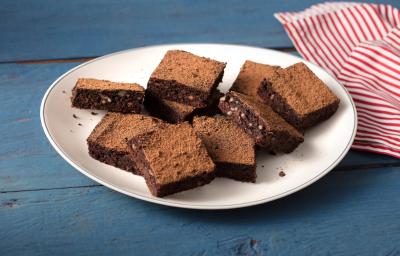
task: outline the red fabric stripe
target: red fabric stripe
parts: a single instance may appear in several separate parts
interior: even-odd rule
[[[356,48],[353,52],[364,55],[368,56],[368,58],[372,61],[374,61],[370,63],[380,63],[378,64],[394,72],[399,72],[399,70],[397,70],[393,67],[385,63],[384,61],[390,61],[389,59],[382,55],[379,55],[380,58],[385,60],[381,60],[377,58],[377,57],[370,54],[368,55],[359,48]]]
[[[371,116],[371,117],[381,119],[395,121],[400,121],[400,118],[386,117],[382,115],[376,115],[372,113],[370,112],[372,111],[365,111],[364,109],[360,108],[359,110],[358,108],[358,113],[363,113],[363,114]]]
[[[365,131],[363,128],[359,128],[358,130],[363,133],[375,135],[379,137],[385,137],[392,140],[396,141],[400,143],[400,138],[398,138],[391,136],[386,135],[375,131],[370,129],[366,129],[365,127]]]
[[[398,153],[397,153],[393,150],[386,148],[387,151],[383,151],[378,149],[369,149],[368,146],[369,145],[361,144],[358,142],[354,142],[354,145],[353,143],[352,148],[361,150],[370,152],[375,153],[383,154],[398,158],[400,158],[400,152]]]
[[[332,23],[332,24],[336,30],[337,33],[346,46],[346,53],[348,53],[350,52],[352,47],[350,45],[348,42],[349,39],[344,37],[341,31],[342,28],[343,30],[343,26],[338,26],[341,24],[336,24],[338,20],[337,21],[337,16],[336,14],[328,13],[329,14],[325,17],[329,18]],[[336,18],[336,20],[333,19]]]
[[[358,140],[369,139],[373,141],[379,142],[380,141],[384,141],[382,142],[389,144],[386,146],[396,147],[400,147],[400,143],[394,143],[388,140],[384,137],[380,136],[377,137],[369,135],[362,135],[358,134],[357,137]]]
[[[393,76],[395,75],[390,74],[383,70],[379,68],[379,65],[385,65],[385,64],[378,61],[373,64],[375,65],[372,65],[364,60],[354,55],[353,54],[352,58],[360,62],[366,66],[377,71],[387,77],[390,78],[400,81],[400,75],[399,77]],[[375,76],[377,75],[373,74],[370,72],[363,69],[363,71],[367,72],[372,75]],[[394,84],[395,86],[400,88],[400,84]],[[399,72],[397,70],[393,68],[392,70],[395,72]],[[367,57],[371,59],[370,56],[367,56]]]

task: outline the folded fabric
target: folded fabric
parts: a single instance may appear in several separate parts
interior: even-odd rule
[[[329,2],[315,5],[301,12],[282,12],[274,15],[281,22],[299,53],[307,60],[316,64],[327,70],[341,82],[351,94],[356,105],[358,118],[358,128],[353,148],[389,155],[400,158],[400,11],[390,5],[343,2]]]

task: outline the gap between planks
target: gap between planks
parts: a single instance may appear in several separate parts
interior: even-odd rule
[[[68,58],[52,59],[40,59],[34,60],[36,59],[29,60],[9,61],[0,61],[0,64],[38,64],[59,63],[80,62],[85,62],[99,57],[101,56],[89,56],[85,57]],[[297,50],[293,47],[276,47],[274,48],[268,48],[275,50],[285,52],[294,52]]]
[[[400,167],[400,163],[388,163],[386,164],[371,164],[359,165],[351,166],[337,167],[333,170],[331,171],[340,172],[345,172],[352,171],[365,170],[365,171],[373,169],[381,168],[396,167]],[[3,194],[9,193],[30,192],[42,191],[55,190],[71,189],[88,188],[99,187],[103,187],[103,185],[99,184],[92,184],[94,185],[73,186],[62,187],[46,188],[42,188],[30,189],[20,190],[0,191],[0,195]]]

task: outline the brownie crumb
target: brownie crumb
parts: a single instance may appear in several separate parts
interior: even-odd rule
[[[80,123],[78,123],[79,126],[84,126]]]
[[[280,171],[279,174],[280,177],[284,177],[286,175],[284,171]]]
[[[266,166],[262,165],[260,166],[263,168]]]
[[[79,119],[79,117],[75,114],[71,115],[74,117],[72,118]]]
[[[63,94],[67,94],[65,90],[62,91]]]
[[[98,113],[96,112],[91,112],[91,115],[98,115]]]
[[[255,240],[256,239],[251,239],[250,241],[250,245],[253,247],[258,244],[259,241]]]

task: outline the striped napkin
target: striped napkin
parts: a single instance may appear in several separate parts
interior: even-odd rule
[[[274,15],[281,22],[298,51],[305,59],[322,67],[336,77],[348,90],[352,96],[357,108],[359,124],[353,148],[389,155],[400,158],[400,14],[399,10],[389,5],[375,4],[327,2],[315,5],[301,12],[282,12]]]

